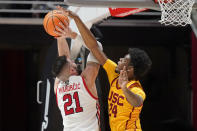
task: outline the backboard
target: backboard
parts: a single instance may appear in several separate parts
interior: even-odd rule
[[[87,7],[85,6],[98,7],[108,7],[125,8],[146,8],[151,9],[160,10],[160,8],[159,4],[155,4],[153,0],[65,0],[65,1],[68,5],[77,6],[82,6]],[[197,9],[197,0],[195,0],[195,5],[194,3],[193,9]]]
[[[144,8],[151,9],[155,10],[162,11],[162,15],[161,20],[165,20],[164,21],[163,23],[167,23],[169,19],[171,19],[170,21],[175,21],[176,24],[178,20],[178,22],[183,23],[183,26],[187,25],[185,24],[190,24],[192,23],[190,17],[193,13],[191,13],[191,10],[195,10],[192,12],[196,12],[197,6],[197,0],[194,0],[194,4],[192,4],[187,7],[187,2],[190,3],[192,2],[188,2],[193,0],[173,0],[172,5],[170,2],[169,5],[171,4],[172,6],[173,7],[166,5],[167,10],[166,8],[164,11],[164,8],[161,9],[161,5],[158,4],[153,1],[155,0],[64,0],[64,2],[68,5],[74,6],[78,6],[89,7],[89,6],[94,7],[101,7],[120,8]],[[196,23],[193,19],[193,23],[195,23],[196,25]],[[165,6],[165,2],[162,3],[164,3],[163,5]],[[175,3],[174,6],[173,3],[174,3]],[[173,22],[171,23],[175,24]],[[180,5],[178,5],[179,4],[180,2]],[[176,13],[177,11],[177,15]],[[182,25],[181,23],[180,25]],[[177,5],[176,4],[177,2]],[[184,10],[186,11],[183,11]],[[174,19],[175,18],[177,19]],[[166,21],[167,19],[167,22]]]

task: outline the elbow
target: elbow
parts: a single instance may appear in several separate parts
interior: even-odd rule
[[[132,106],[137,107],[141,107],[143,104],[143,102],[135,104]]]
[[[143,99],[141,97],[139,100],[132,104],[132,106],[137,107],[141,107],[143,104]]]

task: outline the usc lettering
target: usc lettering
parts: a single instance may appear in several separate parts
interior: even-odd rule
[[[117,114],[117,105],[122,106],[123,106],[123,103],[120,102],[121,99],[124,100],[124,96],[118,94],[113,92],[112,90],[110,96],[108,99],[110,104],[108,105],[110,105],[109,110],[109,115],[110,117],[112,112],[114,115],[115,118]]]

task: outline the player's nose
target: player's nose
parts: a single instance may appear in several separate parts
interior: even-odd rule
[[[74,68],[78,68],[77,67],[76,63],[72,62],[74,63],[72,64]]]

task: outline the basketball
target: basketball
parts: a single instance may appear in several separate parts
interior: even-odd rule
[[[56,25],[57,26],[61,28],[60,24],[58,23],[61,22],[66,26],[67,25],[69,25],[69,21],[68,17],[64,15],[59,11],[58,10],[54,10],[49,12],[45,15],[43,22],[43,25],[46,32],[50,35],[55,37],[59,37],[58,36],[55,32],[54,34],[54,30],[59,31],[56,29]],[[65,24],[65,20],[66,21],[68,24]]]

